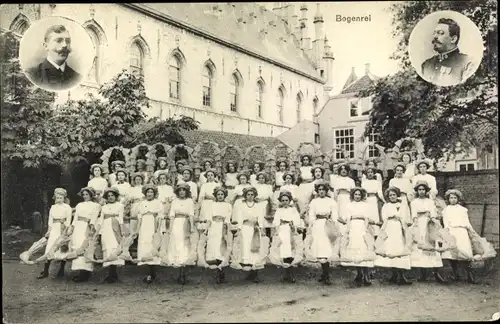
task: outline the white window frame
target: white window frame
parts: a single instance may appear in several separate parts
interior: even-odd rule
[[[357,118],[361,117],[361,98],[351,98],[353,99],[349,99],[348,101],[349,117],[352,118]],[[357,114],[356,116],[352,116],[351,111],[351,107],[353,102],[357,102],[357,106],[356,108]]]
[[[348,154],[348,158],[355,158],[356,146],[355,128],[353,127],[340,127],[336,128],[333,128],[333,139],[334,147],[339,147],[339,146],[344,149],[344,151]],[[345,143],[337,142],[337,139],[342,139],[344,138],[352,138],[352,142],[347,144]],[[347,132],[351,131],[352,129],[352,135],[347,136],[343,135],[337,135],[337,130],[338,132],[342,131]],[[336,151],[335,154],[337,159],[342,159],[342,155],[341,157],[342,152]],[[346,148],[347,145],[352,145],[352,150]]]
[[[368,147],[368,158],[376,158],[380,157],[380,151],[374,145],[378,144],[376,140],[370,140],[373,139],[380,139],[380,134],[372,132],[367,136],[365,141],[366,145],[370,145]]]
[[[213,90],[213,74],[212,70],[208,65],[204,65],[202,76],[202,103],[203,107],[207,108],[211,108],[212,107],[213,95],[212,96]],[[208,81],[208,87],[204,84],[207,79]],[[205,89],[209,92],[205,95]]]

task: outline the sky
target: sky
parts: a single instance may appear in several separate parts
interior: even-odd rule
[[[376,2],[346,2],[320,2],[320,8],[324,21],[324,30],[330,44],[335,59],[334,66],[334,88],[331,94],[339,94],[353,67],[358,77],[364,76],[366,63],[370,63],[370,73],[380,77],[395,73],[398,69],[397,62],[389,59],[396,48],[397,40],[392,37],[391,15],[387,10],[391,3],[386,1]],[[314,38],[314,31],[313,18],[317,10],[317,2],[307,2],[308,10],[308,31],[312,42]],[[336,22],[337,14],[346,17],[371,15],[371,22]],[[305,2],[292,2],[300,19],[300,6]],[[274,6],[272,2],[266,4],[267,9]]]

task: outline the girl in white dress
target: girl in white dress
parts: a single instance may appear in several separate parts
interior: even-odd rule
[[[116,259],[110,259],[116,254],[115,251],[121,248],[121,240],[123,235],[128,235],[129,233],[123,222],[124,216],[124,208],[123,204],[117,201],[120,195],[118,189],[113,187],[107,189],[102,193],[107,202],[101,209],[101,214],[96,222],[97,232],[101,234],[101,240],[104,260],[109,259],[103,263],[103,267],[109,267],[108,276],[103,280],[108,283],[115,283],[118,279],[117,266],[123,266],[125,261],[116,257]]]
[[[226,165],[224,176],[223,180],[224,188],[228,190],[228,194],[226,199],[229,203],[233,200],[235,192],[235,188],[238,184],[239,183],[237,178],[238,174],[237,170],[237,166],[236,162],[232,161],[228,161]]]
[[[180,269],[177,282],[184,285],[186,282],[185,266],[194,265],[196,261],[197,252],[198,234],[195,227],[194,220],[195,209],[194,202],[191,196],[191,186],[185,183],[175,186],[175,193],[177,198],[172,201],[169,216],[170,220],[169,235],[169,242],[167,248],[167,253],[165,263],[170,266]]]
[[[114,186],[116,183],[116,170],[119,169],[125,168],[125,162],[120,160],[116,160],[116,161],[111,162],[111,168],[112,172],[110,173],[108,178],[109,182],[109,186]]]
[[[367,173],[370,168],[374,170],[374,179],[380,182],[381,187],[382,187],[383,179],[382,173],[377,170],[377,164],[375,160],[370,159],[365,162],[365,172],[362,173],[361,185],[366,179],[367,181]]]
[[[114,187],[118,189],[120,193],[120,196],[119,201],[125,204],[128,198],[130,191],[132,187],[128,181],[128,174],[127,170],[123,169],[117,169],[115,172],[115,182]]]
[[[278,161],[276,164],[278,170],[275,172],[274,181],[274,193],[273,200],[276,201],[278,200],[278,197],[280,193],[280,189],[285,183],[283,175],[288,172],[288,163],[285,161]]]
[[[150,179],[149,180],[150,177],[148,171],[146,170],[146,166],[147,168],[146,160],[141,158],[136,160],[136,174],[142,174],[143,178],[143,184],[145,184],[149,183]]]
[[[108,188],[108,181],[103,177],[104,175],[104,170],[101,164],[93,164],[90,169],[91,173],[91,179],[88,183],[87,187],[91,187],[102,192],[107,188]]]
[[[356,187],[355,183],[353,179],[349,177],[350,172],[350,168],[348,164],[339,164],[339,175],[336,179],[333,187],[334,193],[334,199],[337,203],[338,208],[338,212],[340,223],[340,229],[343,234],[345,231],[345,225],[342,219],[347,219],[347,207],[350,202],[350,193],[352,189]]]
[[[157,166],[155,171],[153,174],[153,181],[157,181],[158,180],[158,176],[160,173],[164,173],[168,174],[168,161],[167,157],[158,157],[156,162],[157,164]]]
[[[403,204],[405,204],[409,207],[410,202],[413,200],[414,196],[413,190],[410,179],[404,176],[405,170],[405,166],[401,163],[397,163],[394,168],[395,173],[394,177],[389,182],[389,187],[395,187],[399,189],[401,194],[399,198]],[[408,214],[407,225],[411,225],[411,218]]]
[[[295,180],[295,175],[291,172],[285,172],[282,177],[284,181],[284,184],[279,188],[280,193],[283,192],[290,192],[292,196],[292,200],[291,203],[299,212],[300,214],[300,210],[297,201],[298,190],[298,186],[295,184],[296,178]],[[279,200],[276,200],[274,204],[279,205],[280,204]],[[277,199],[280,196],[278,195]]]
[[[176,161],[175,166],[176,164],[176,170],[177,176],[174,180],[174,185],[178,184],[183,182],[183,178],[182,171],[186,165],[187,167],[188,165],[188,164],[186,160],[181,159],[181,160]]]
[[[340,235],[340,231],[337,222],[338,216],[337,212],[338,208],[336,202],[327,195],[329,188],[328,182],[316,183],[315,190],[318,195],[310,203],[308,215],[308,228],[306,237],[304,243],[305,254],[308,262],[320,263],[322,268],[322,274],[319,281],[327,285],[331,284],[329,271],[331,263],[339,261]]]
[[[303,212],[305,212],[310,201],[311,197],[314,187],[313,180],[314,182],[314,176],[312,172],[311,157],[310,155],[303,155],[301,158],[301,165],[299,169],[298,181],[299,185],[298,192],[298,196],[297,198],[300,210]]]
[[[334,190],[335,186],[336,180],[339,176],[339,165],[336,163],[332,163],[331,166],[331,172],[329,176],[329,184],[331,189]],[[332,195],[332,199],[333,197],[335,195]]]
[[[416,173],[416,167],[413,161],[412,155],[409,153],[403,153],[401,157],[401,161],[403,164],[405,168],[404,174],[404,178],[409,179],[411,182]]]
[[[268,177],[265,172],[259,172],[257,175],[257,184],[254,186],[258,193],[255,199],[258,209],[259,216],[257,217],[262,217],[263,221],[261,225],[264,229],[267,237],[272,240],[271,231],[273,227],[273,215],[271,210],[271,206],[273,197],[273,189],[271,185],[267,183]]]
[[[143,280],[150,285],[156,277],[156,271],[155,266],[160,265],[161,261],[159,255],[159,246],[155,247],[155,235],[159,235],[166,230],[161,228],[164,222],[165,214],[164,215],[165,209],[163,204],[158,198],[158,190],[153,184],[148,184],[143,187],[143,192],[145,199],[141,201],[138,210],[139,211],[138,216],[139,220],[138,229],[138,247],[137,252],[138,266],[144,265],[148,265],[149,269],[148,276]]]
[[[437,217],[437,212],[434,200],[429,198],[429,193],[431,189],[427,182],[422,180],[415,183],[416,198],[411,203],[411,211],[413,227],[413,238],[414,242],[412,252],[410,258],[412,268],[420,268],[420,276],[419,281],[428,281],[428,273],[427,269],[433,269],[436,280],[440,283],[446,283],[446,281],[439,273],[437,269],[442,267],[443,265],[440,253],[436,251],[426,249],[426,250],[421,249],[418,245],[429,245],[432,247],[439,245],[439,241],[429,242],[429,222],[433,222],[435,227],[441,226]]]
[[[72,221],[72,210],[67,199],[67,193],[65,189],[61,188],[56,188],[53,197],[55,204],[51,206],[49,213],[48,226],[48,230],[45,236],[48,239],[45,251],[45,255],[47,255],[47,260],[44,266],[44,269],[37,278],[40,279],[48,277],[49,273],[49,270],[52,259],[62,259],[60,251],[56,251],[54,255],[49,253],[60,236],[65,234]],[[60,268],[57,274],[57,277],[63,277],[66,262],[63,259],[60,263]]]
[[[207,218],[208,220],[212,204],[214,202],[215,198],[213,194],[215,188],[221,185],[215,181],[216,177],[216,171],[213,169],[207,169],[205,172],[206,181],[201,185],[200,193],[198,199],[199,213],[199,217],[195,217],[198,222],[206,222]]]
[[[264,268],[266,259],[269,251],[269,238],[267,237],[263,227],[264,221],[264,216],[255,200],[257,195],[257,191],[254,187],[250,187],[243,190],[244,199],[241,204],[235,205],[232,223],[232,230],[235,234],[234,235],[231,262],[231,268],[250,272],[246,279],[251,280],[255,283],[260,282],[257,271]]]
[[[87,187],[80,189],[79,196],[83,197],[83,202],[76,205],[74,218],[72,224],[72,237],[70,245],[71,250],[78,250],[82,245],[86,239],[93,236],[96,230],[95,226],[101,209],[101,205],[91,200],[96,196],[94,189]],[[88,261],[83,254],[72,261],[71,270],[80,272],[77,276],[73,277],[73,281],[78,282],[82,282],[88,280],[94,268],[93,263]]]
[[[165,215],[168,215],[170,207],[172,201],[175,197],[174,188],[170,184],[171,180],[169,177],[168,171],[164,170],[158,172],[156,181],[158,184],[157,188],[158,190],[158,198],[163,205],[164,205]]]
[[[205,159],[204,162],[203,166],[204,166],[203,170],[200,174],[199,176],[198,187],[200,188],[206,183],[208,179],[206,173],[210,170],[214,171],[213,166],[213,160],[209,158]],[[215,182],[217,182],[217,179],[214,179]]]
[[[293,203],[293,198],[291,193],[287,191],[280,191],[278,199],[280,204],[275,213],[273,223],[275,230],[274,238],[272,241],[269,256],[271,263],[276,265],[285,269],[285,273],[282,281],[285,282],[295,283],[296,281],[293,270],[303,259],[303,244],[302,235],[297,232],[298,227],[300,223],[300,216],[297,209]]]
[[[379,206],[379,200],[383,202],[384,200],[382,192],[382,183],[375,178],[376,171],[374,168],[368,167],[366,170],[366,177],[364,181],[362,181],[361,186],[366,191],[367,195],[366,202],[369,206],[369,214],[368,214],[370,225],[370,229],[375,239],[378,235],[380,228],[381,222]]]
[[[190,197],[195,203],[198,199],[198,188],[197,184],[193,181],[192,182],[193,176],[193,170],[190,166],[186,165],[185,164],[180,171],[182,178],[177,184],[187,184],[190,188]]]
[[[244,199],[243,191],[247,188],[250,188],[251,186],[248,182],[249,177],[247,173],[245,172],[241,172],[237,175],[237,179],[239,183],[235,188],[234,196],[230,202],[233,206],[232,219],[236,219],[235,218],[234,214],[240,204],[241,205]]]
[[[450,260],[453,272],[453,280],[460,281],[459,270],[460,266],[467,272],[467,282],[472,283],[477,283],[473,275],[470,265],[474,255],[471,242],[469,235],[469,230],[473,228],[470,223],[467,209],[458,203],[463,202],[463,195],[459,190],[451,189],[445,193],[445,199],[448,204],[443,210],[443,220],[444,226],[456,240],[456,248],[442,253],[442,259],[446,259]]]
[[[143,190],[144,180],[145,178],[143,173],[134,173],[131,177],[133,182],[133,186],[129,190],[128,195],[128,199],[130,206],[130,211],[128,215],[125,215],[124,221],[126,226],[131,233],[137,233],[138,218],[139,210],[139,206],[141,202],[144,198]]]
[[[249,181],[250,185],[254,186],[258,183],[257,178],[258,173],[263,172],[264,170],[264,163],[259,161],[258,161],[252,166],[252,170]]]
[[[399,189],[395,187],[390,187],[385,191],[385,195],[388,202],[383,205],[382,212],[383,223],[379,237],[376,239],[375,252],[378,254],[373,264],[377,267],[392,268],[392,276],[390,281],[402,285],[408,285],[412,283],[407,280],[404,274],[404,270],[411,270],[410,256],[412,241],[411,234],[408,229],[407,225],[409,217],[409,209],[406,203],[400,200],[401,193]]]
[[[229,226],[231,221],[232,207],[226,200],[228,193],[226,189],[219,186],[214,189],[212,194],[215,198],[212,204],[206,219],[206,225],[198,247],[198,265],[204,267],[217,270],[216,279],[217,284],[221,283],[225,281],[224,268],[229,265],[229,260],[232,242],[232,235],[229,231]]]
[[[356,267],[357,271],[357,275],[354,282],[357,287],[363,285],[367,286],[371,285],[370,278],[370,269],[374,267],[375,252],[374,251],[374,239],[369,229],[370,213],[370,206],[366,202],[366,191],[362,188],[355,188],[351,190],[351,201],[347,206],[344,215],[339,215],[346,224],[346,232],[344,235],[340,254],[342,262],[341,265],[346,266]]]
[[[427,173],[427,170],[432,166],[430,161],[428,160],[421,160],[416,163],[416,167],[419,173],[415,175],[412,180],[412,184],[414,185],[419,181],[425,181],[429,187],[430,189],[429,195],[432,200],[436,200],[435,199],[438,193],[436,180],[435,177]]]

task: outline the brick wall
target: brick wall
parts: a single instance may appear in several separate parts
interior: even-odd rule
[[[433,174],[436,178],[439,195],[444,196],[445,191],[449,189],[458,189],[463,193],[466,207],[468,208],[470,221],[475,230],[489,241],[494,244],[497,249],[499,248],[499,169],[494,170],[482,170],[463,172],[437,172]]]

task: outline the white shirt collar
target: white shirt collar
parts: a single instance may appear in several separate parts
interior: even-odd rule
[[[62,71],[63,72],[65,71],[66,63],[65,61],[62,65],[59,65],[54,62],[48,57],[47,56],[47,61],[52,64],[55,68]]]

